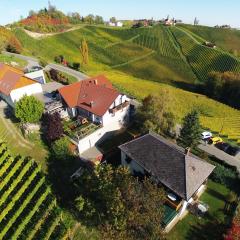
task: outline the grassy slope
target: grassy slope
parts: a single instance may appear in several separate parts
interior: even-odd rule
[[[240,62],[237,58],[233,57],[229,54],[222,51],[218,49],[213,49],[202,45],[202,41],[199,41],[199,39],[189,33],[189,32],[177,27],[170,28],[171,29],[183,52],[195,73],[201,81],[205,81],[208,77],[208,73],[212,71],[217,71],[222,72],[227,71],[240,72]]]
[[[2,54],[0,54],[0,62],[2,63],[11,64],[11,62],[14,62],[18,64],[18,66],[16,67],[23,68],[26,66],[27,62],[25,61],[20,59],[13,56],[9,56]]]
[[[160,94],[162,89],[169,89],[174,99],[172,102],[172,108],[179,122],[187,112],[196,107],[200,110],[203,127],[218,132],[221,130],[221,124],[226,116],[231,120],[226,126],[223,134],[228,135],[232,135],[232,126],[238,125],[239,117],[239,112],[223,104],[219,103],[204,96],[185,91],[162,83],[176,82],[194,83],[195,79],[191,78],[192,74],[185,62],[186,60],[182,54],[177,43],[173,38],[163,40],[166,44],[162,44],[161,39],[170,37],[163,36],[162,29],[141,29],[137,30],[125,29],[114,29],[99,27],[93,27],[87,26],[75,31],[61,34],[41,40],[34,40],[19,29],[16,33],[23,45],[25,54],[31,54],[43,57],[47,60],[52,61],[56,55],[63,54],[70,61],[81,61],[81,56],[78,48],[83,38],[87,39],[90,51],[90,62],[88,66],[83,66],[82,69],[90,75],[98,74],[103,72],[119,87],[141,99],[150,93]],[[237,126],[234,130],[235,134],[234,139],[240,139],[240,127]],[[116,68],[112,67],[122,64]],[[150,32],[149,36],[146,32]]]
[[[226,29],[213,28],[205,26],[204,26],[182,25],[183,28],[187,29],[205,39],[208,41],[214,42],[216,45],[223,49],[227,51],[236,50],[240,53],[240,30]]]
[[[72,61],[81,62],[81,55],[79,51],[79,47],[83,38],[86,38],[90,51],[90,63],[88,67],[82,66],[82,70],[89,72],[93,71],[114,68],[119,68],[123,71],[139,77],[159,82],[167,80],[173,82],[187,82],[191,83],[195,81],[195,77],[186,63],[183,63],[181,58],[176,59],[175,54],[173,60],[171,57],[162,55],[157,51],[149,48],[143,44],[136,44],[134,39],[137,38],[140,33],[130,29],[117,29],[87,26],[78,30],[58,35],[40,40],[34,40],[21,30],[17,30],[16,34],[24,46],[24,53],[39,56],[39,55],[49,61],[53,60],[55,56],[62,54],[66,57],[68,61]],[[147,68],[146,63],[150,63],[151,61],[153,75],[146,75],[145,73]],[[132,67],[136,62],[139,66],[138,69],[132,71]],[[168,45],[165,45],[166,49],[172,49],[171,42],[168,42]],[[143,70],[140,73],[139,68]],[[159,72],[162,74],[157,74]]]

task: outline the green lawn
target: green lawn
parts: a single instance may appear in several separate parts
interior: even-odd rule
[[[42,141],[39,136],[39,135],[36,134],[30,135],[28,139],[25,139],[17,126],[17,124],[13,124],[11,120],[12,119],[3,118],[3,117],[0,113],[0,139],[6,142],[9,147],[9,149],[12,153],[15,156],[20,155],[25,156],[29,156],[35,159],[41,166],[44,171],[48,170],[47,169],[47,166],[46,159],[48,155],[48,151],[46,147],[43,145]]]
[[[2,54],[0,54],[0,62],[2,63],[11,64],[9,63],[14,62],[18,64],[17,66],[21,68],[24,68],[27,64],[27,62],[21,59],[17,58],[13,56],[9,56]]]
[[[224,225],[230,218],[229,214],[227,214],[224,210],[225,203],[225,199],[230,190],[224,186],[220,184],[216,183],[212,181],[209,181],[207,190],[203,194],[200,199],[202,201],[209,205],[209,210],[208,214],[204,217],[200,219],[190,213],[181,221],[173,228],[167,236],[167,240],[206,240],[204,239],[218,240],[222,239],[222,236],[227,227]]]

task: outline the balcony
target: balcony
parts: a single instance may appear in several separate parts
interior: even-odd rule
[[[119,111],[123,109],[128,106],[129,106],[130,102],[129,101],[125,101],[125,102],[111,109],[109,109],[109,112],[112,114],[114,114]]]
[[[91,134],[102,127],[102,125],[97,125],[93,123],[87,122],[83,124],[82,124],[78,121],[73,121],[69,120],[71,121],[65,122],[64,126],[64,130],[65,134],[71,138],[75,141],[77,142],[87,136]]]

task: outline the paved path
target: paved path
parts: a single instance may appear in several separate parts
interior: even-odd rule
[[[80,81],[84,79],[88,78],[88,76],[80,72],[69,68],[64,66],[52,63],[50,63],[44,68],[47,70],[51,69],[51,68],[56,70],[64,72],[75,77]],[[27,61],[28,63],[27,67],[38,66],[39,66],[39,63],[37,58],[21,55],[19,54],[11,53],[3,51],[4,54],[10,56],[14,56],[23,60]]]
[[[61,65],[51,63],[44,68],[47,70],[49,70],[51,68],[59,71],[64,72],[75,77],[80,81],[85,79],[89,77],[88,76],[80,72],[69,68]]]
[[[240,174],[240,158],[239,160],[236,158],[228,154],[212,145],[199,144],[201,145],[197,146],[202,150],[208,153],[208,154],[212,155],[225,162],[229,164],[229,165],[236,166]]]

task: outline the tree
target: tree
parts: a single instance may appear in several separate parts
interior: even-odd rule
[[[194,25],[198,25],[199,24],[199,20],[195,17],[194,21]]]
[[[96,15],[95,18],[95,23],[98,24],[103,24],[104,22],[103,17],[101,16]]]
[[[239,100],[240,96],[240,73],[228,72],[211,72],[208,77],[208,80],[205,82],[204,93],[210,97],[236,108],[240,109],[240,104]]]
[[[29,17],[33,16],[37,14],[34,10],[30,10],[28,15]]]
[[[195,109],[185,116],[185,117],[183,121],[183,124],[178,141],[182,146],[186,148],[187,147],[194,148],[198,145],[201,138],[201,130],[199,118],[199,114]]]
[[[171,135],[174,131],[175,122],[175,118],[173,114],[170,109],[169,105],[172,100],[169,94],[170,93],[166,91],[162,91],[159,95],[160,96],[156,96],[150,95],[143,99],[142,106],[141,106],[137,115],[137,119],[143,132],[149,131],[149,130],[165,135]]]
[[[87,65],[89,61],[89,51],[87,42],[85,38],[82,40],[82,42],[80,47],[80,51],[82,56],[82,63]]]
[[[52,146],[53,153],[56,159],[57,158],[59,160],[66,161],[70,156],[71,158],[72,154],[69,147],[70,143],[68,138],[67,137],[63,137],[57,140],[56,140]]]
[[[111,23],[116,23],[116,21],[117,21],[115,17],[111,17],[110,20]]]
[[[84,19],[84,21],[90,24],[93,24],[95,19],[94,20],[94,15],[92,14],[87,15]]]
[[[41,118],[44,110],[44,106],[42,102],[37,99],[33,96],[29,96],[25,95],[16,103],[15,108],[15,115],[21,122],[22,123],[38,123]]]
[[[60,138],[63,134],[63,127],[61,118],[59,114],[59,113],[55,112],[57,113],[51,114],[45,114],[43,120],[43,125],[46,129],[46,138],[49,143],[51,143],[55,141]]]
[[[81,214],[89,219],[94,219],[102,235],[102,239],[144,239],[162,239],[162,229],[161,225],[163,217],[163,208],[164,196],[165,194],[162,188],[153,183],[148,179],[146,179],[141,182],[132,176],[127,168],[121,167],[114,169],[109,165],[102,165],[91,171],[85,170],[76,183],[78,187],[79,197],[75,200],[76,208],[81,210]]]

